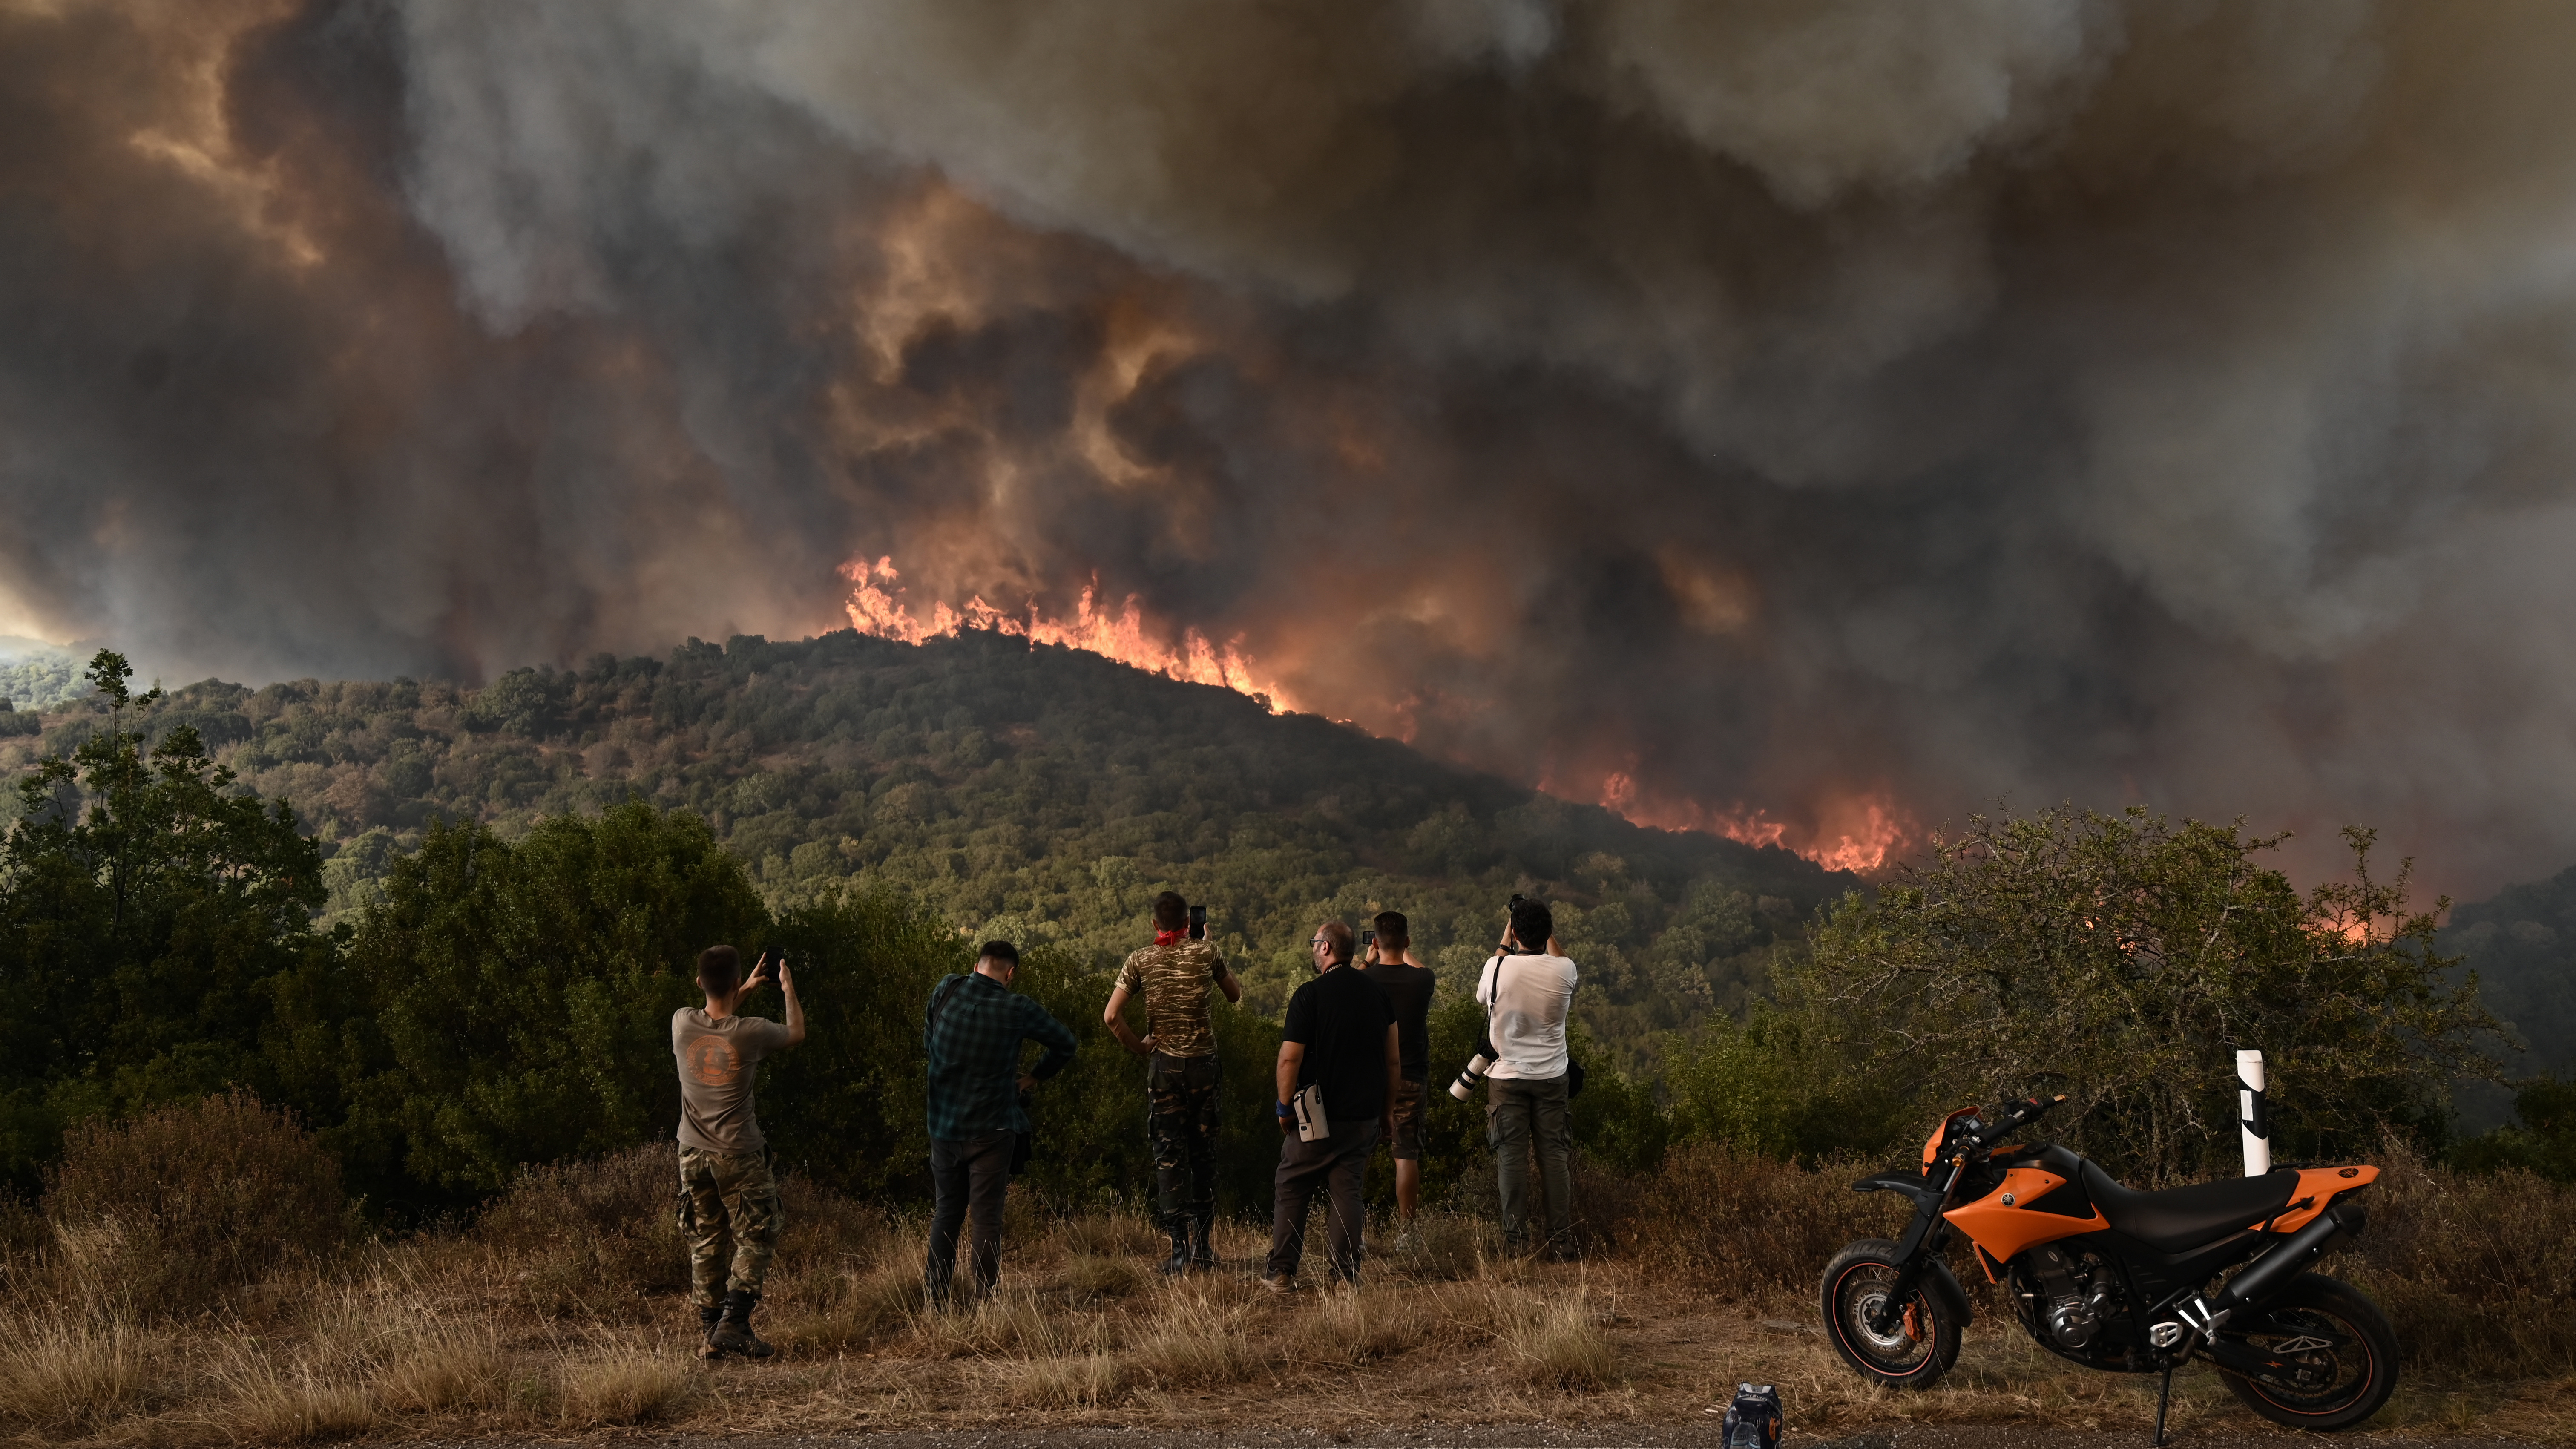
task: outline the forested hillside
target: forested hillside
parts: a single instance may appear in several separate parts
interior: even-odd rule
[[[1243,695],[1148,674],[1087,653],[976,633],[915,646],[842,632],[799,643],[689,641],[665,659],[599,657],[578,671],[518,670],[477,691],[436,682],[191,684],[138,711],[131,723],[155,743],[184,724],[261,796],[288,801],[323,845],[332,914],[348,915],[435,819],[485,821],[509,837],[545,815],[596,810],[631,796],[700,813],[776,907],[888,886],[970,933],[1056,944],[1101,966],[1142,942],[1144,905],[1166,885],[1211,904],[1222,947],[1243,964],[1253,1009],[1274,1013],[1300,975],[1312,921],[1399,908],[1414,917],[1418,954],[1440,966],[1444,993],[1463,992],[1515,889],[1555,899],[1562,938],[1586,971],[1581,1013],[1596,1037],[1634,1059],[1659,1031],[1685,1027],[1755,991],[1819,905],[1854,884],[1783,851],[1655,830],[1434,762],[1405,747],[1313,716],[1274,715]],[[46,714],[43,735],[0,740],[0,768],[70,749],[105,723],[98,703],[83,700]]]
[[[2511,1067],[2517,1074],[2545,1072],[2576,1078],[2576,867],[2548,879],[2512,886],[2486,900],[2457,907],[2443,936],[2444,950],[2462,956],[2466,968],[2478,973],[2481,997],[2528,1050]]]
[[[81,680],[82,658],[74,651],[40,641],[10,636],[0,636],[0,715],[49,708],[86,690]],[[0,737],[26,732],[24,720],[0,720]]]

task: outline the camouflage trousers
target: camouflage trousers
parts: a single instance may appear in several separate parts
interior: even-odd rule
[[[700,1308],[717,1307],[727,1289],[759,1294],[782,1229],[783,1218],[775,1179],[764,1152],[720,1153],[683,1145],[679,1149],[680,1185],[677,1220],[691,1257],[691,1301]]]
[[[1214,1055],[1191,1058],[1169,1057],[1158,1052],[1152,1057],[1149,1072],[1149,1143],[1155,1163],[1155,1204],[1157,1217],[1166,1228],[1176,1227],[1184,1216],[1212,1222],[1215,1203],[1218,1062]]]

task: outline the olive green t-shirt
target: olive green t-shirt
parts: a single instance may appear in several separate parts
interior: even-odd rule
[[[677,1133],[679,1144],[722,1153],[745,1153],[759,1151],[766,1143],[756,1119],[753,1097],[757,1065],[764,1056],[789,1044],[789,1028],[765,1018],[736,1015],[714,1020],[703,1008],[682,1008],[672,1017],[672,1039],[683,1100],[682,1116]]]
[[[1223,963],[1214,946],[1205,940],[1184,940],[1173,944],[1148,946],[1129,955],[1116,980],[1116,987],[1144,996],[1150,1032],[1155,1038],[1155,1051],[1172,1057],[1193,1058],[1215,1055],[1216,1045],[1210,1012],[1210,990]]]

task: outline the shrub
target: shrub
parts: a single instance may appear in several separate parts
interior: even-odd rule
[[[50,1175],[45,1207],[73,1269],[89,1283],[146,1314],[182,1314],[206,1308],[289,1263],[324,1257],[346,1241],[350,1215],[335,1163],[292,1118],[239,1088],[195,1103],[162,1107],[126,1121],[90,1123],[67,1134],[63,1161]]]
[[[1847,1241],[1868,1236],[1892,1236],[1900,1223],[1888,1195],[1861,1195],[1847,1189],[1862,1169],[1833,1165],[1810,1171],[1718,1143],[1695,1143],[1674,1150],[1642,1189],[1640,1205],[1622,1226],[1621,1247],[1646,1259],[1675,1258],[1693,1279],[1718,1294],[1746,1294],[1774,1290],[1810,1291],[1816,1273]]]
[[[633,1317],[649,1294],[685,1292],[689,1285],[688,1255],[677,1224],[678,1175],[673,1147],[657,1142],[603,1158],[528,1168],[509,1192],[489,1206],[475,1228],[476,1238],[534,1259],[520,1276],[530,1305],[546,1316]]]

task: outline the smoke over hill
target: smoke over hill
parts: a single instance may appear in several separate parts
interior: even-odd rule
[[[1963,4],[1478,0],[1214,7],[1185,1],[696,5],[14,3],[0,4],[0,484],[0,628],[125,640],[172,674],[482,673],[739,628],[785,635],[843,623],[856,561],[891,560],[913,615],[974,600],[1070,619],[1088,586],[1176,651],[1191,630],[1301,704],[1654,821],[1704,824],[1830,853],[2009,796],[2235,814],[2327,844],[2333,824],[2370,820],[2446,885],[2476,888],[2576,853],[2569,310],[2576,106],[2557,74],[2576,16],[2561,6],[1963,0]]]

